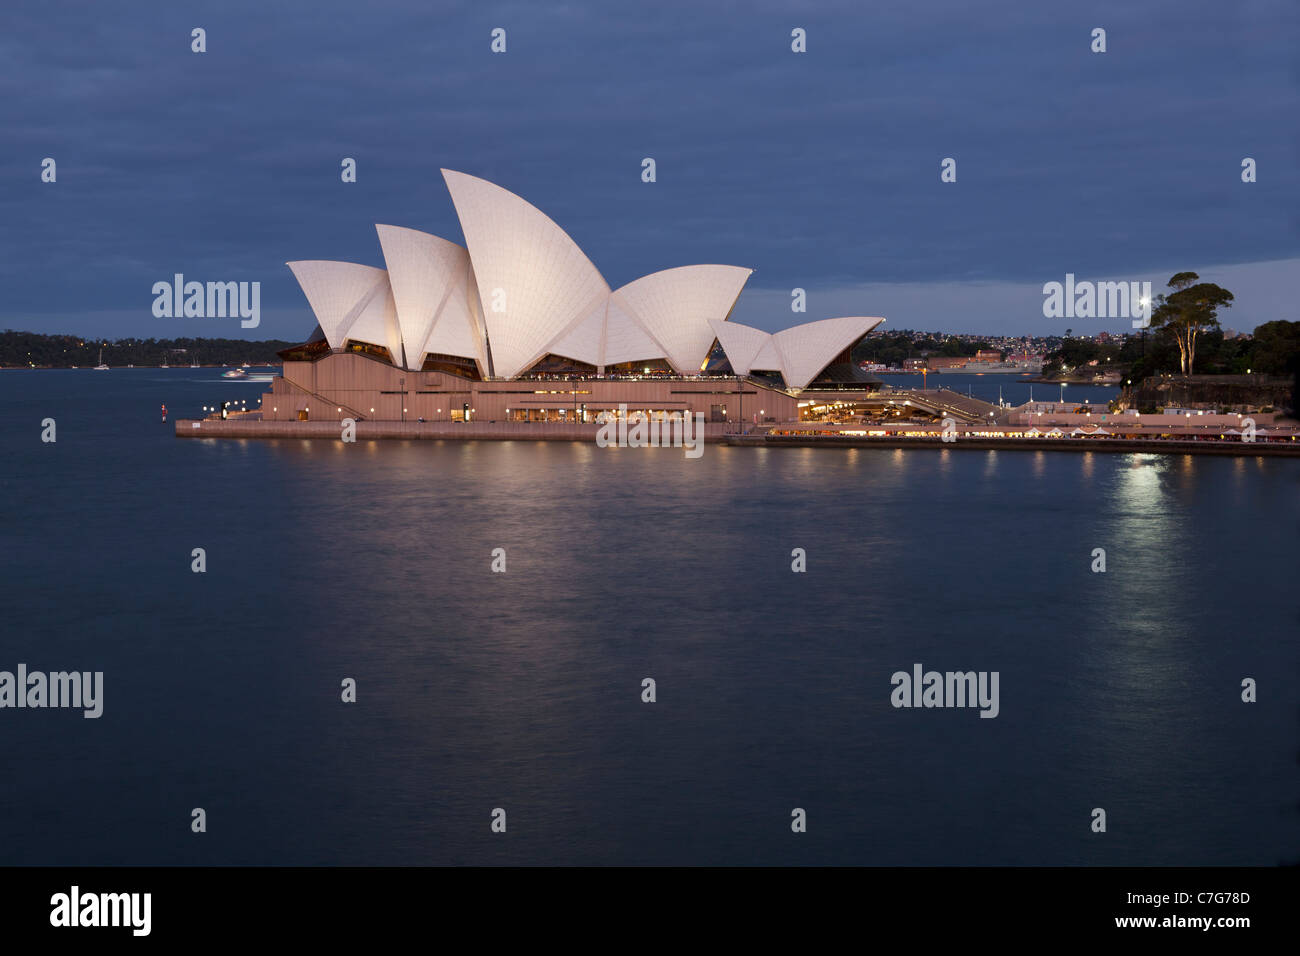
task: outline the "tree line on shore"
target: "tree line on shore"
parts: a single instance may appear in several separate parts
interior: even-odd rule
[[[243,364],[280,364],[277,353],[296,343],[277,340],[254,341],[216,338],[142,339],[132,337],[116,339],[96,339],[73,335],[51,334],[6,330],[0,334],[0,367],[92,367],[98,363],[101,349],[104,363],[112,367],[178,365],[237,366]]]
[[[1167,283],[1168,291],[1159,295],[1150,304],[1151,311],[1147,330],[1111,344],[1073,338],[1069,329],[1061,346],[1047,356],[1043,372],[1048,376],[1079,368],[1103,366],[1123,371],[1127,379],[1137,381],[1156,374],[1245,374],[1300,375],[1300,322],[1277,320],[1258,325],[1252,335],[1226,338],[1219,320],[1219,311],[1232,307],[1234,294],[1215,283],[1201,281],[1197,272],[1185,271],[1174,274]]]
[[[1284,376],[1300,376],[1300,321],[1275,320],[1259,325],[1251,335],[1226,338],[1219,320],[1219,312],[1232,306],[1234,294],[1215,283],[1202,282],[1196,272],[1177,272],[1168,282],[1168,291],[1154,297],[1148,329],[1106,342],[1076,337],[1069,328],[1062,339],[1050,335],[1042,374],[1048,378],[1076,371],[1117,372],[1134,381],[1158,374],[1236,374],[1257,373]],[[906,330],[873,332],[853,349],[852,359],[900,366],[907,359],[931,356],[968,357],[990,346],[986,343],[958,337],[915,336]]]
[[[968,341],[954,337],[936,338],[930,335],[915,339],[912,332],[905,331],[882,331],[871,333],[853,348],[852,359],[856,362],[869,361],[892,366],[901,366],[904,360],[932,355],[948,357],[974,357],[978,351],[991,349],[990,343],[983,341]]]
[[[1300,370],[1300,322],[1277,320],[1261,324],[1252,335],[1227,339],[1219,328],[1201,332],[1197,338],[1194,369],[1195,374],[1247,374],[1293,375]],[[1152,326],[1144,339],[1136,334],[1122,341],[1099,343],[1088,339],[1067,338],[1058,349],[1048,354],[1043,370],[1045,376],[1061,373],[1066,369],[1088,368],[1095,359],[1098,370],[1117,369],[1135,381],[1157,374],[1181,374],[1183,365],[1176,337],[1170,331]]]

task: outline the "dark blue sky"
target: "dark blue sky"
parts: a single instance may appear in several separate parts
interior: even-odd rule
[[[974,4],[964,0],[891,4],[797,3],[360,3],[172,3],[6,3],[0,15],[0,223],[0,327],[112,337],[195,335],[304,338],[315,324],[285,260],[327,258],[383,265],[373,223],[406,225],[463,241],[439,168],[446,166],[490,179],[530,200],[571,233],[614,287],[667,266],[718,261],[756,269],[732,318],[771,329],[839,314],[886,315],[889,327],[1000,333],[1084,333],[1127,327],[1127,321],[1043,319],[1041,285],[1072,272],[1081,278],[1164,280],[1190,268],[1238,293],[1224,325],[1245,329],[1274,318],[1297,319],[1293,289],[1300,255],[1298,150],[1300,7],[1294,0]],[[150,286],[179,272],[189,279],[262,282],[262,326],[243,333],[235,319],[154,319]],[[790,314],[789,289],[808,290],[808,313]],[[358,183],[339,182],[342,157],[357,158]],[[958,183],[939,182],[942,158],[957,158]],[[1089,52],[1092,27],[1106,28],[1108,53]],[[807,29],[808,53],[790,52],[791,28]],[[508,53],[489,52],[492,28],[507,30]],[[207,29],[207,53],[190,52],[191,28]],[[640,182],[641,159],[656,158],[658,183]],[[1259,182],[1241,183],[1240,161],[1256,158]],[[41,160],[57,159],[58,183],[40,182]]]

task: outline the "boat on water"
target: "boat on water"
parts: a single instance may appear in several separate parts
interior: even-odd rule
[[[109,365],[104,364],[102,354],[102,346],[99,351],[99,355],[98,364],[94,368],[94,370],[109,370]]]
[[[231,369],[223,373],[222,377],[228,379],[240,379],[247,378],[248,374],[243,368],[237,368],[235,369]]]

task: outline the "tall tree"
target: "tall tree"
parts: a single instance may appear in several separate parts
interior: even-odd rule
[[[1199,276],[1193,272],[1179,272],[1167,282],[1171,292],[1157,296],[1150,324],[1172,334],[1178,344],[1182,374],[1193,374],[1197,337],[1200,333],[1219,326],[1217,309],[1230,307],[1234,298],[1232,293],[1216,284],[1199,282]]]
[[[1269,373],[1300,372],[1300,322],[1277,320],[1261,324],[1254,330],[1251,353],[1248,359],[1253,370]]]

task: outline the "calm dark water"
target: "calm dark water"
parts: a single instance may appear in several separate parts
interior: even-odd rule
[[[896,864],[1271,864],[1300,858],[1300,664],[1295,577],[1300,465],[1280,460],[1005,452],[710,448],[696,461],[676,451],[535,443],[334,443],[179,440],[157,420],[160,402],[183,414],[228,396],[255,400],[263,385],[221,382],[213,370],[3,371],[3,668],[103,670],[104,717],[87,721],[75,710],[0,710],[0,864],[376,864],[505,863]],[[981,720],[975,710],[892,708],[890,674],[919,662],[929,669],[999,671],[1000,716]],[[1259,680],[1259,703],[1240,702],[1240,680]],[[808,810],[808,833],[789,832],[793,807]],[[339,702],[342,678],[357,679],[358,703]],[[208,833],[190,833],[191,808],[207,810]],[[57,419],[58,443],[40,443],[42,418]],[[507,809],[508,833],[489,832],[494,807]],[[1089,831],[1092,808],[1107,809],[1107,833]],[[506,548],[508,573],[490,573],[491,551]],[[790,572],[794,547],[807,549],[808,573]],[[1090,573],[1091,551],[1106,548],[1108,572]],[[657,680],[657,703],[640,702],[642,678]],[[189,571],[194,547],[207,549],[207,573]]]

